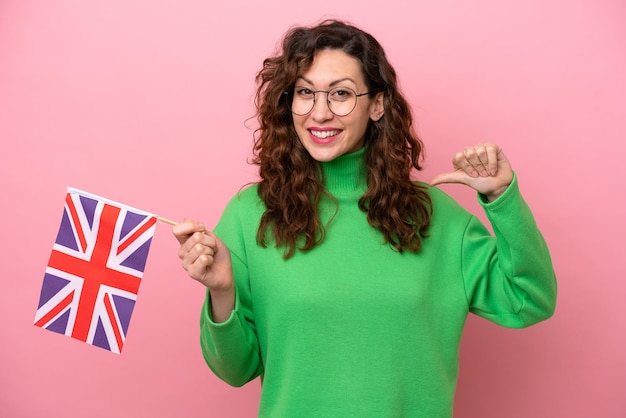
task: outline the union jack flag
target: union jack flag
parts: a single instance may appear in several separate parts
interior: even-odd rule
[[[135,305],[139,286],[144,270],[152,237],[156,228],[157,216],[72,188],[68,188],[60,228],[45,273],[34,324],[48,330],[60,333],[119,354],[125,341],[132,312]]]

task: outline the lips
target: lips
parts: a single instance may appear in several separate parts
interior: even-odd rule
[[[334,140],[336,136],[342,132],[341,130],[333,129],[309,129],[310,136],[314,142],[319,143],[328,143]]]

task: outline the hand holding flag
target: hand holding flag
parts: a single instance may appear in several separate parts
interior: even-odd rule
[[[211,299],[212,318],[214,322],[222,322],[227,320],[230,316],[235,304],[235,292],[234,277],[230,252],[223,242],[213,233],[207,230],[203,224],[186,218],[183,222],[174,226],[173,232],[180,244],[179,256],[185,269],[190,277],[199,282],[210,289]]]

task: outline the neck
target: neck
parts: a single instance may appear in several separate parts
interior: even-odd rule
[[[324,184],[329,193],[335,195],[343,195],[357,192],[361,194],[367,189],[367,170],[365,162],[365,148],[358,149],[358,151],[340,156],[331,161],[319,163],[321,167],[324,177]]]

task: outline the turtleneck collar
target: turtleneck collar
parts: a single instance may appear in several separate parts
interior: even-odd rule
[[[358,150],[358,151],[340,156],[331,161],[319,163],[324,174],[324,184],[328,192],[334,195],[343,195],[357,192],[360,196],[367,188],[367,170],[365,162],[365,146]]]

